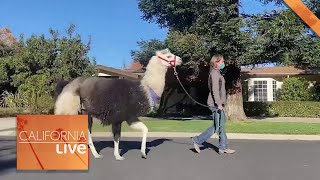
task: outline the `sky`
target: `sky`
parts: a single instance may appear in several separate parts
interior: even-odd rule
[[[138,10],[138,0],[99,0],[95,1],[83,0],[59,0],[51,1],[35,0],[29,1],[11,0],[1,2],[0,11],[0,28],[4,27],[8,27],[15,36],[19,37],[20,34],[24,34],[25,39],[29,37],[33,34],[39,35],[44,34],[49,38],[49,28],[57,30],[62,34],[65,34],[65,31],[72,22],[76,27],[76,33],[81,35],[85,43],[88,41],[88,37],[91,36],[91,49],[89,53],[89,57],[95,57],[98,64],[118,68],[122,68],[124,64],[129,65],[132,61],[130,54],[131,50],[138,50],[136,42],[142,40],[157,39],[164,40],[167,34],[167,29],[162,29],[156,24],[146,22],[142,18],[142,13]],[[271,4],[266,6],[255,0],[241,0],[241,6],[240,10],[249,13],[257,13],[279,8]]]

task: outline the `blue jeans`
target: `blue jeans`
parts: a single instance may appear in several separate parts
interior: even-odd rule
[[[224,150],[227,148],[227,138],[225,130],[226,119],[224,110],[220,110],[215,107],[211,107],[209,108],[212,112],[213,118],[213,125],[210,127],[205,131],[198,136],[194,137],[195,142],[200,145],[201,144],[208,140],[215,132],[219,134],[219,149]]]

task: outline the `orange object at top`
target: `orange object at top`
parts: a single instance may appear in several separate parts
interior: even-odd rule
[[[287,5],[306,23],[319,37],[320,35],[320,21],[317,16],[313,14],[313,12],[308,9],[309,8],[305,6],[301,0],[284,0]]]

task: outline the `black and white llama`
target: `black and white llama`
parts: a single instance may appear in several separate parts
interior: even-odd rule
[[[146,158],[146,143],[148,128],[138,118],[157,108],[159,104],[159,100],[164,90],[166,73],[169,67],[173,67],[181,65],[182,61],[181,58],[171,53],[168,48],[163,50],[156,51],[155,55],[149,60],[145,74],[141,81],[135,81],[124,79],[110,79],[98,77],[90,77],[86,78],[82,77],[77,78],[67,84],[66,81],[62,81],[56,85],[57,93],[56,91],[55,114],[58,115],[77,115],[83,108],[91,119],[89,122],[89,146],[95,158],[102,158],[102,156],[98,154],[93,144],[91,135],[92,118],[99,119],[103,125],[111,125],[114,139],[114,155],[117,160],[121,160],[125,159],[119,154],[119,144],[121,133],[121,125],[125,120],[131,128],[142,132],[142,136],[141,149],[142,157]]]

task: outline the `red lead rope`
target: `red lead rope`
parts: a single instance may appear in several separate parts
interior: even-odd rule
[[[163,58],[159,56],[157,57],[162,60],[167,62],[168,63],[173,67],[177,66],[176,65],[176,56],[174,56],[174,59],[169,61],[169,60]]]

